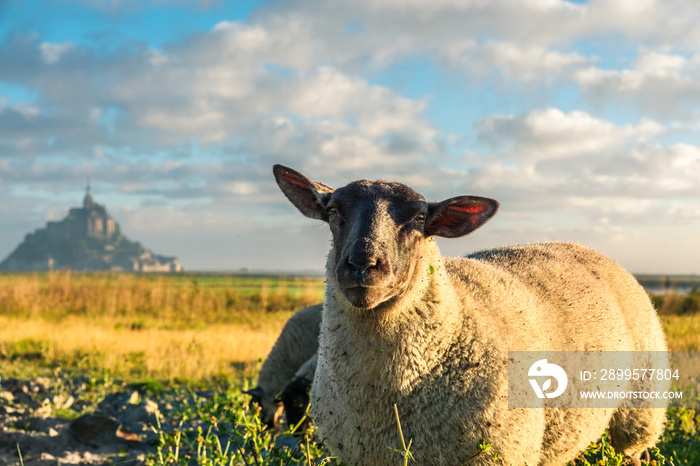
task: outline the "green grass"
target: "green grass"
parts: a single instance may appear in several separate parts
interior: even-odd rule
[[[236,465],[304,465],[339,464],[311,439],[314,432],[273,432],[264,428],[257,411],[250,406],[248,398],[238,387],[206,398],[199,396],[190,391],[180,391],[175,393],[176,400],[170,403],[181,407],[167,419],[160,420],[154,430],[157,434],[158,452],[147,459],[147,465],[181,464]],[[165,429],[163,425],[177,423],[178,429]],[[186,422],[190,427],[186,430],[181,428]]]
[[[159,453],[148,458],[148,465],[183,464],[241,465],[338,465],[342,464],[312,441],[313,430],[293,434],[288,430],[273,432],[263,429],[258,414],[247,404],[247,400],[238,387],[206,399],[180,392],[179,397],[190,397],[184,402],[179,403],[180,409],[157,427]],[[650,461],[641,461],[644,466],[700,465],[700,451],[698,443],[698,429],[700,425],[700,414],[691,409],[668,409],[668,425],[658,445],[650,451]],[[605,432],[596,443],[591,444],[587,450],[568,464],[572,466],[620,466],[626,464],[623,455],[615,452]],[[404,441],[397,419],[397,446],[386,446],[396,453],[396,465],[411,464],[411,444]],[[492,444],[484,443],[479,445],[480,452],[475,457],[499,460],[497,455],[490,452]],[[169,431],[162,426],[167,423],[181,425],[194,421],[194,426],[184,430]]]
[[[664,294],[652,294],[651,299],[656,309],[658,309],[660,314],[665,315],[696,315],[700,309],[700,289],[695,286],[689,293],[683,294],[672,292]]]

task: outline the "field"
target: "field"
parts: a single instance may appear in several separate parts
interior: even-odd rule
[[[79,462],[86,464],[188,463],[245,465],[262,464],[336,464],[310,441],[310,434],[293,436],[288,433],[264,431],[241,390],[250,387],[264,358],[292,311],[323,300],[323,281],[318,278],[217,275],[144,275],[53,272],[37,274],[0,274],[0,417],[4,410],[8,420],[0,429],[0,464],[57,464],[69,461],[63,452],[49,449],[75,449],[87,443],[77,455]],[[653,295],[652,301],[659,308],[672,351],[700,350],[700,293]],[[668,427],[652,464],[700,464],[698,433],[700,414],[692,410],[670,409]],[[93,442],[76,440],[75,425],[91,416],[108,414],[133,431],[137,426],[128,415],[138,410],[151,427],[129,438],[102,438]],[[574,464],[618,465],[620,460],[603,438]],[[404,449],[397,433],[397,464],[404,463],[400,451]],[[488,444],[482,454],[488,456]]]
[[[0,375],[22,378],[62,370],[83,373],[106,371],[121,379],[133,381],[149,378],[170,382],[187,383],[255,375],[258,360],[267,354],[284,323],[295,309],[322,301],[323,285],[322,280],[296,277],[266,277],[219,275],[150,275],[51,273],[49,274],[0,274]]]

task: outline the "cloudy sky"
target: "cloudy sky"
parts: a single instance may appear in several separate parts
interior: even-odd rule
[[[91,179],[95,201],[106,205],[126,234],[158,253],[177,256],[191,270],[322,270],[330,236],[325,225],[300,215],[276,188],[270,171],[274,162],[289,165],[316,180],[336,187],[358,178],[401,181],[435,201],[465,193],[491,197],[502,202],[498,216],[468,237],[439,242],[444,254],[456,255],[491,246],[545,240],[573,240],[599,249],[636,273],[700,273],[700,10],[694,0],[383,0],[218,1],[214,0],[1,0],[0,11],[0,261],[31,231],[60,218],[82,201],[87,177]]]

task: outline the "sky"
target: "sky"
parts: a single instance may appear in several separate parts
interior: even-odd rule
[[[501,209],[488,223],[465,238],[438,241],[444,255],[461,255],[485,248],[537,241],[576,241],[605,253],[635,273],[700,273],[700,10],[694,0],[352,0],[234,0],[0,0],[0,261],[29,233],[65,216],[69,208],[80,205],[89,177],[95,202],[105,205],[127,236],[159,254],[175,255],[188,270],[322,271],[331,237],[324,223],[303,217],[281,194],[271,174],[273,163],[285,164],[328,186],[339,187],[358,179],[401,181],[434,202],[465,193],[498,199]]]

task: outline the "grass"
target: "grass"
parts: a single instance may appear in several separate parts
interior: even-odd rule
[[[323,284],[319,279],[284,277],[257,277],[222,275],[160,275],[94,274],[58,272],[37,274],[0,274],[0,375],[22,378],[51,373],[59,369],[78,373],[108,371],[125,380],[151,378],[172,382],[198,382],[223,378],[231,380],[241,376],[252,376],[257,372],[259,360],[268,353],[284,324],[294,310],[322,300]]]
[[[288,432],[278,435],[264,428],[256,411],[250,407],[248,398],[236,387],[209,397],[202,397],[190,391],[179,391],[169,403],[181,407],[171,417],[158,423],[154,430],[157,434],[159,452],[149,457],[146,464],[151,465],[178,464],[237,465],[319,465],[323,464],[334,465],[339,464],[312,441],[312,431],[297,433]],[[165,421],[177,424],[177,429],[164,429]],[[186,422],[190,427],[182,430]]]
[[[662,315],[661,318],[667,338],[669,349],[672,351],[696,351],[700,350],[700,313],[689,315]]]
[[[93,408],[106,394],[124,389],[125,385],[162,398],[174,407],[155,426],[158,453],[146,459],[150,465],[176,464],[236,465],[333,465],[340,464],[312,441],[313,432],[271,432],[262,428],[259,417],[242,392],[256,375],[261,360],[268,352],[284,324],[295,309],[321,301],[324,283],[319,279],[284,277],[259,277],[224,275],[146,275],[54,272],[31,274],[0,274],[0,377],[30,378],[48,374],[56,384],[68,386],[79,379],[88,386],[80,408],[52,406],[53,415],[70,420]],[[696,291],[686,295],[669,294],[651,296],[663,320],[671,351],[700,350],[700,294]],[[699,441],[700,413],[690,409],[669,408],[667,428],[652,456],[654,465],[700,464]],[[622,464],[622,457],[611,448],[605,435],[571,464],[609,466]],[[396,465],[410,463],[411,445],[402,439],[397,418],[397,445],[390,446],[396,453]],[[490,444],[482,444],[478,456],[491,459]],[[195,387],[206,387],[213,396],[196,395]]]
[[[254,325],[214,324],[199,329],[146,327],[147,328],[124,326],[115,318],[98,322],[71,317],[58,322],[42,319],[28,321],[20,318],[0,316],[0,372],[13,377],[25,378],[34,373],[51,373],[59,368],[78,373],[106,370],[125,380],[152,378],[173,382],[194,381],[255,375],[258,360],[267,354],[289,313],[285,312],[262,319]]]
[[[651,298],[654,305],[661,315],[690,315],[697,314],[700,309],[700,288],[694,287],[689,293],[683,294],[675,292],[671,292],[663,294],[652,294]]]
[[[0,308],[4,315],[57,320],[70,316],[98,319],[109,317],[118,318],[128,322],[131,318],[157,324],[167,328],[216,323],[238,323],[262,312],[292,311],[302,306],[318,302],[322,299],[323,284],[320,279],[296,277],[255,277],[228,275],[153,275],[53,272],[32,274],[0,274]]]
[[[700,291],[695,287],[690,293],[684,294],[672,293],[651,295],[652,301],[661,316],[670,351],[700,351]]]

